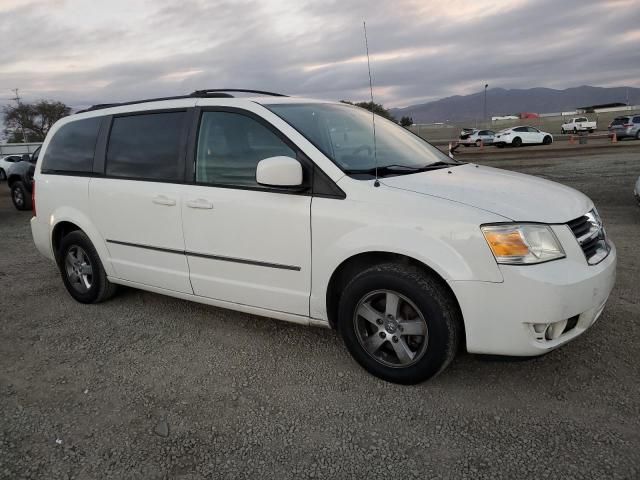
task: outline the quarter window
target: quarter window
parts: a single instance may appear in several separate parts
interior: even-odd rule
[[[238,113],[224,112],[203,112],[201,120],[197,147],[196,170],[195,174],[197,183],[217,185],[242,186],[258,187],[256,180],[256,168],[260,160],[275,156],[285,156],[296,158],[296,153],[271,130],[256,120]]]
[[[44,155],[42,169],[63,172],[70,172],[87,173],[92,171],[95,148],[101,121],[101,116],[66,123],[54,135]]]
[[[111,176],[138,179],[174,181],[180,180],[182,176],[180,165],[181,143],[182,132],[186,116],[186,111],[140,114],[114,118],[108,143],[106,161],[106,175]]]

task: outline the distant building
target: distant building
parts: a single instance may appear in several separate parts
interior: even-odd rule
[[[520,117],[513,115],[508,115],[504,116],[493,116],[492,119],[493,122],[497,121],[508,120],[512,120],[517,119]]]
[[[614,111],[621,107],[627,107],[627,103],[615,102],[611,103],[595,105],[580,107],[577,108],[577,112],[581,114],[588,113],[593,113],[601,110],[605,110],[614,109],[609,111]]]

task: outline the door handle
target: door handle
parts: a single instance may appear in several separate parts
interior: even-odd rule
[[[186,201],[186,205],[191,208],[200,209],[213,209],[213,204],[210,202],[204,199],[197,199],[193,200]]]
[[[174,206],[176,205],[176,201],[175,199],[171,199],[167,197],[164,195],[159,195],[155,197],[154,197],[152,201],[156,204],[160,205],[169,206]]]

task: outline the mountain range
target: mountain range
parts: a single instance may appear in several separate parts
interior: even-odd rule
[[[634,105],[640,104],[640,88],[626,87],[596,87],[587,85],[560,90],[548,88],[514,89],[494,88],[487,90],[487,117],[502,115],[511,115],[523,112],[546,113],[572,111],[579,107],[585,106],[618,102]],[[423,123],[482,119],[484,107],[484,92],[480,92],[463,96],[457,95],[422,104],[413,105],[403,108],[396,108],[390,109],[391,114],[398,120],[405,115],[411,117],[415,123]]]

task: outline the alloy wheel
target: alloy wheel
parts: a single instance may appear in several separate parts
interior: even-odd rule
[[[80,246],[74,245],[68,249],[65,259],[65,271],[70,284],[78,293],[86,293],[91,287],[93,283],[93,269],[89,258],[86,252]]]
[[[18,207],[22,207],[24,205],[25,199],[24,197],[24,193],[21,188],[17,187],[13,189],[13,196],[14,202]]]
[[[428,346],[428,328],[424,316],[413,302],[401,294],[390,290],[377,290],[366,295],[358,302],[353,318],[355,333],[360,344],[367,353],[378,362],[389,367],[404,368],[417,363],[424,355]]]

